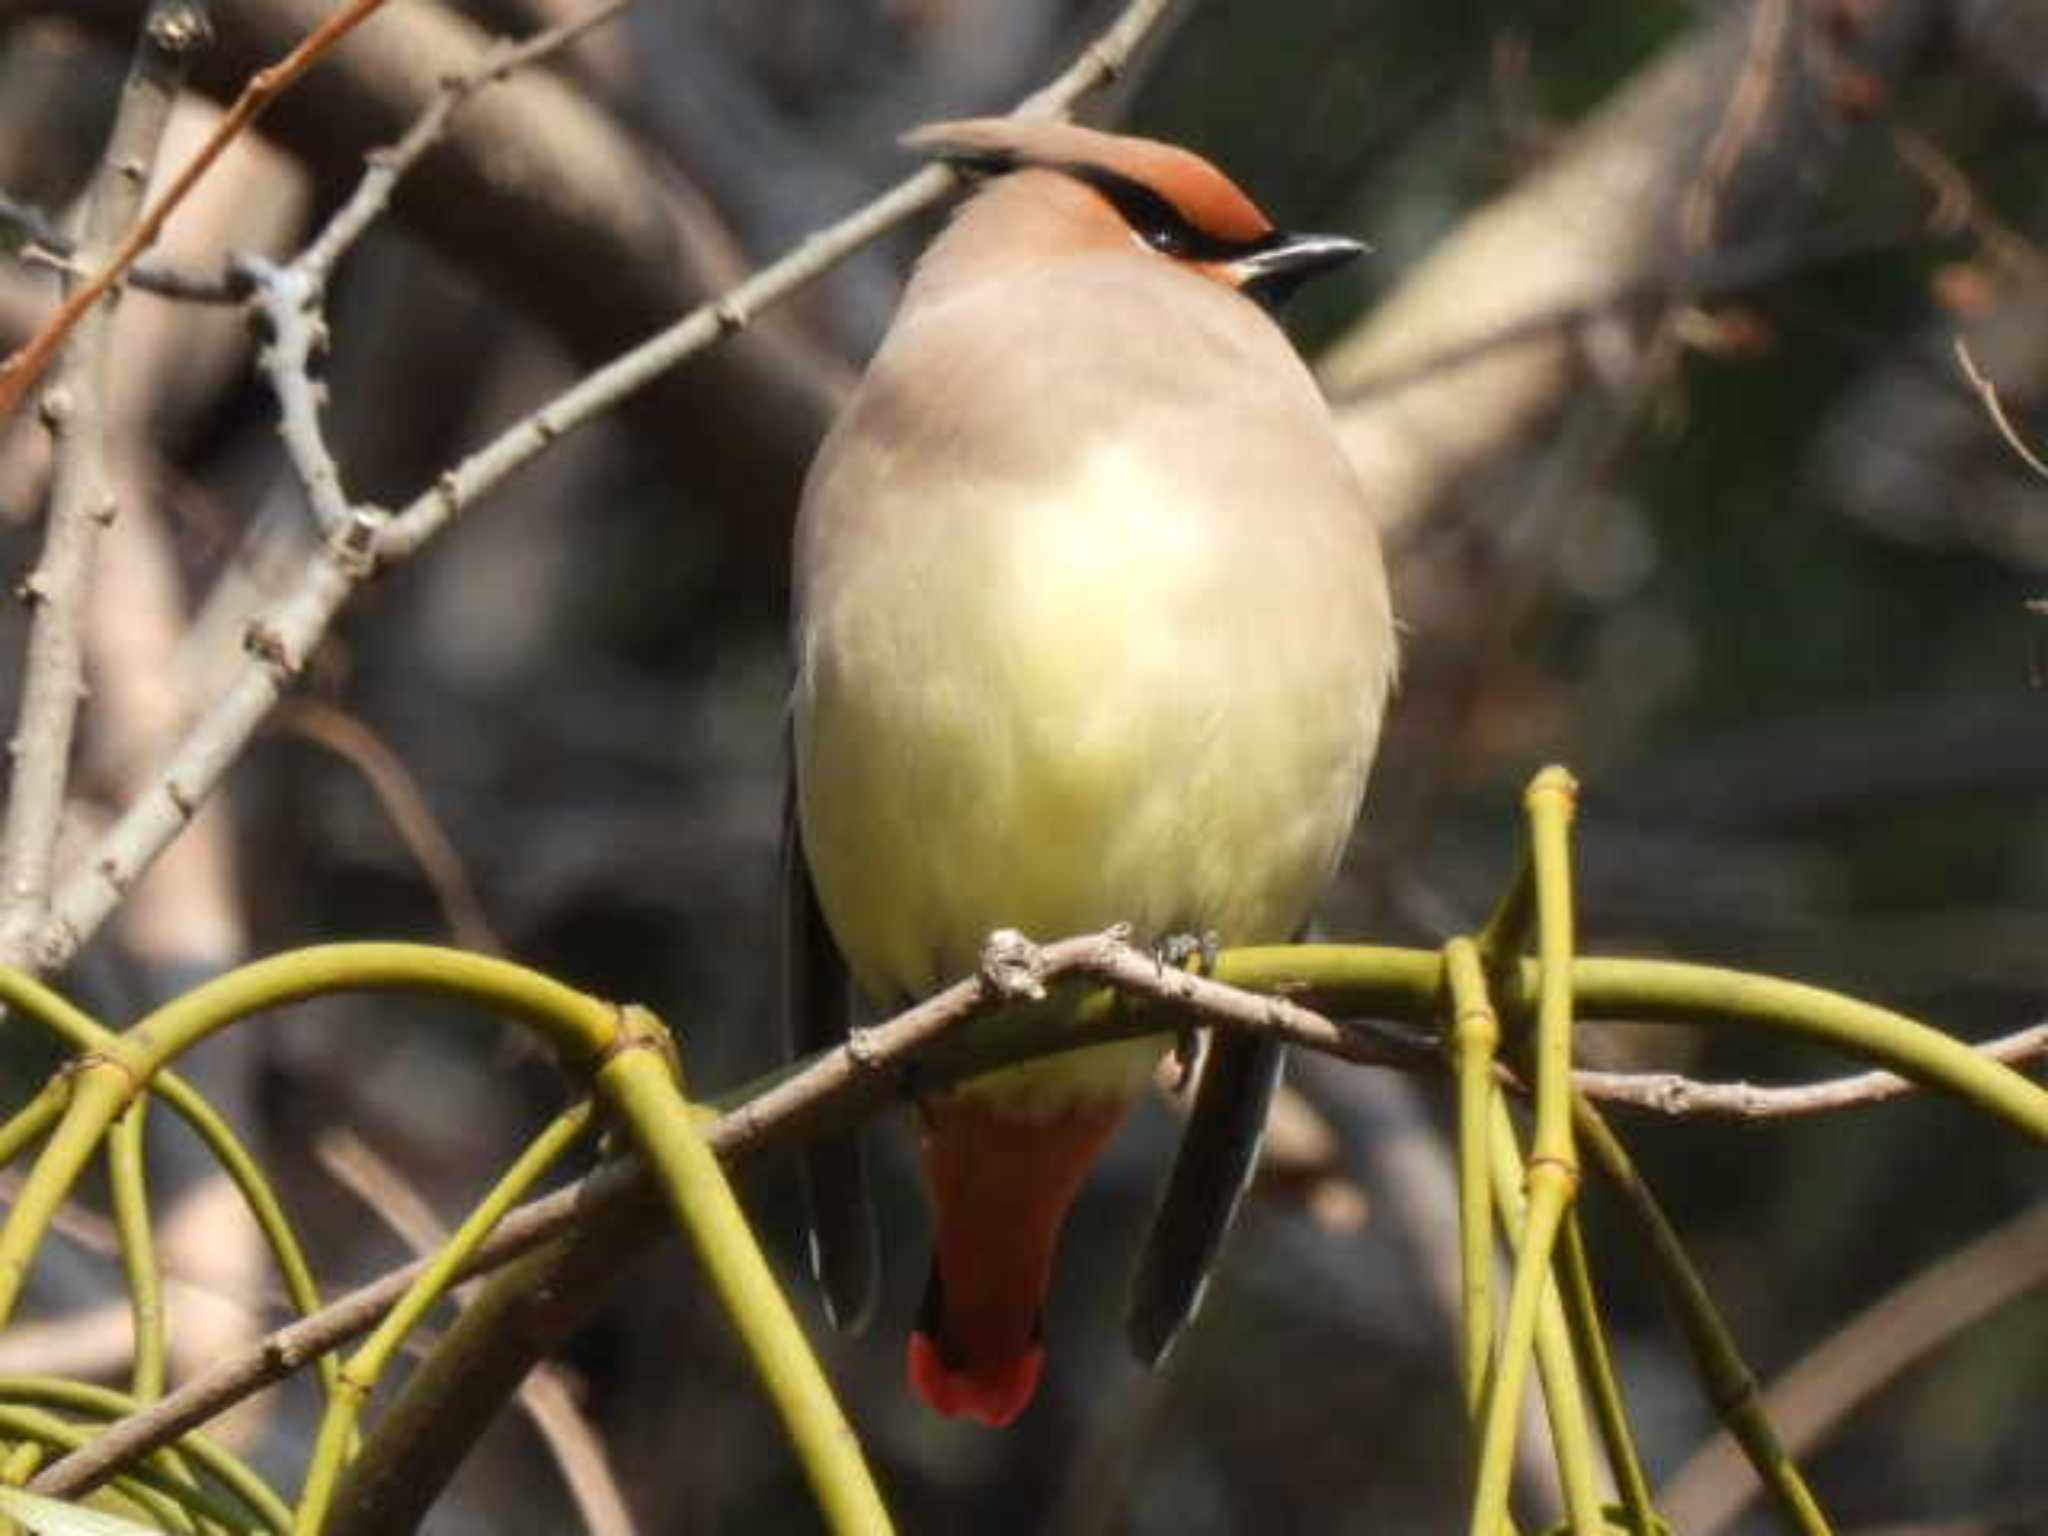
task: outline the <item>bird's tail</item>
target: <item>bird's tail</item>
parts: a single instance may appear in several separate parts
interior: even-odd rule
[[[1042,1312],[1061,1225],[1086,1173],[1124,1118],[1130,1101],[1122,1097],[1085,1099],[1049,1111],[1030,1106],[1008,1106],[990,1096],[970,1092],[933,1103],[924,1142],[924,1163],[938,1217],[932,1278],[908,1353],[912,1388],[935,1410],[999,1428],[1022,1412],[1035,1392],[1043,1361]]]

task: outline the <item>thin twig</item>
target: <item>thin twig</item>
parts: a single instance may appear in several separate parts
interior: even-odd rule
[[[280,403],[279,431],[290,465],[309,502],[317,528],[328,540],[343,536],[358,516],[343,487],[340,470],[325,441],[319,418],[326,390],[312,378],[312,359],[327,346],[328,330],[321,309],[322,285],[297,263],[281,267],[249,254],[236,259],[235,274],[249,285],[251,310],[267,333],[256,363]]]
[[[22,584],[21,594],[36,610],[28,644],[4,828],[0,832],[0,958],[17,964],[30,958],[32,939],[46,916],[83,678],[83,625],[92,558],[99,531],[115,514],[107,445],[112,305],[79,311],[87,319],[42,402],[42,417],[56,444],[47,532],[38,565]],[[95,261],[121,244],[138,217],[148,180],[191,54],[206,35],[204,15],[188,0],[156,0],[144,20],[108,144],[91,192],[83,247]]]
[[[71,279],[83,279],[90,274],[77,256],[77,246],[41,209],[0,192],[0,227],[11,227],[23,239],[16,256],[24,265],[45,267]],[[233,304],[243,297],[226,273],[208,274],[176,268],[155,262],[140,261],[127,273],[123,286],[143,290],[163,298],[206,304]]]
[[[381,7],[385,0],[349,0],[277,63],[254,74],[207,139],[150,208],[138,219],[93,278],[72,293],[44,329],[0,365],[0,419],[12,413],[58,353],[69,334],[155,240],[167,220],[232,140],[346,36]],[[186,50],[205,36],[204,12],[195,0],[160,5],[159,10],[177,15],[187,30],[179,46]]]
[[[1589,1097],[1605,1104],[1650,1111],[1676,1118],[1727,1118],[1758,1120],[1791,1118],[1872,1106],[1921,1090],[1919,1084],[1887,1071],[1871,1071],[1797,1086],[1759,1086],[1744,1082],[1705,1082],[1670,1073],[1615,1073],[1581,1069],[1574,1074],[1574,1085]],[[2013,1067],[2048,1057],[2048,1021],[1975,1046],[1980,1055]]]
[[[1679,217],[1680,236],[1689,255],[1701,252],[1713,243],[1720,201],[1731,178],[1765,120],[1791,22],[1791,0],[1756,0],[1741,66],[1720,121],[1704,155],[1698,175],[1686,190]]]
[[[516,1399],[553,1455],[588,1536],[635,1536],[635,1525],[603,1444],[577,1402],[577,1394],[567,1371],[544,1361],[521,1383]],[[424,1259],[447,1243],[449,1232],[420,1193],[390,1161],[345,1127],[321,1136],[313,1151],[324,1170]],[[472,1282],[454,1291],[457,1306],[467,1305],[476,1287]]]
[[[2010,447],[2036,475],[2048,480],[2048,464],[2029,447],[2008,418],[1995,383],[1977,365],[1966,340],[1959,335],[1955,342],[1955,353],[1968,381],[1977,393],[1993,423]]]
[[[455,944],[485,954],[506,955],[507,949],[486,917],[480,896],[453,841],[400,756],[364,722],[331,705],[303,698],[286,701],[277,711],[276,724],[333,753],[360,774],[414,860],[440,906]]]

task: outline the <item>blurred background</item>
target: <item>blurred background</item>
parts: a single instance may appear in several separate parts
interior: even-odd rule
[[[1184,3],[1084,118],[1190,144],[1229,170],[1286,227],[1349,232],[1375,252],[1289,314],[1388,530],[1406,673],[1362,830],[1324,919],[1329,935],[1429,945],[1481,921],[1513,863],[1519,786],[1551,759],[1581,776],[1581,927],[1588,950],[1734,964],[1846,989],[1973,1038],[2015,1031],[2043,1014],[2048,781],[2048,489],[2003,440],[1953,349],[1963,337],[2021,436],[2048,444],[2048,22],[2039,0],[1599,0],[1418,6],[1378,0]],[[355,602],[215,801],[63,983],[112,1020],[237,959],[326,938],[400,936],[497,949],[607,995],[645,999],[683,1035],[695,1085],[728,1088],[771,1066],[786,537],[807,457],[884,324],[930,220],[865,250],[772,319],[561,446]],[[1094,0],[646,0],[552,66],[487,94],[335,279],[327,425],[350,494],[394,506],[572,379],[907,173],[895,136],[925,119],[1003,109],[1055,73],[1113,12]],[[1462,1525],[1452,1203],[1441,1084],[1304,1062],[1289,1175],[1261,1185],[1198,1327],[1159,1378],[1141,1377],[1120,1343],[1121,1291],[1176,1125],[1147,1105],[1086,1194],[1069,1235],[1049,1326],[1054,1368],[1030,1415],[1001,1436],[931,1418],[902,1386],[902,1349],[927,1257],[902,1117],[880,1129],[889,1299],[866,1338],[817,1336],[908,1531],[1432,1532]],[[2048,1256],[2039,1150],[1945,1104],[1915,1100],[1839,1116],[1758,1124],[1619,1119],[1766,1379],[1917,1282],[1813,1380],[1827,1429],[1810,1472],[1844,1531],[2048,1532]],[[133,294],[121,309],[115,435],[122,513],[101,547],[74,842],[83,847],[238,659],[241,629],[313,539],[237,314]],[[286,1180],[331,1286],[369,1279],[408,1254],[382,1219],[412,1194],[453,1221],[565,1091],[552,1069],[479,1021],[381,1002],[325,1006],[209,1046],[195,1070]],[[806,1531],[814,1521],[794,1465],[677,1247],[633,1267],[551,1378],[594,1427],[638,1530]],[[210,176],[159,254],[206,272],[234,251],[293,252],[446,76],[488,45],[576,14],[575,0],[395,0]],[[0,0],[0,192],[65,219],[99,153],[140,8],[133,0]],[[1625,1230],[1592,1187],[1590,1233],[1633,1405],[1679,1530],[1766,1530],[1739,1466],[1690,1462],[1714,1426]],[[169,1130],[161,1163],[184,1368],[245,1342],[277,1315],[255,1248]],[[45,1322],[0,1346],[0,1369],[117,1370],[125,1347],[115,1264],[83,1220],[38,1273]],[[527,1419],[507,1413],[435,1511],[435,1533],[584,1528]],[[178,164],[240,81],[325,14],[322,0],[219,0],[165,159]],[[1598,1064],[1791,1082],[1842,1064],[1755,1037],[1614,1026],[1585,1044]],[[48,448],[32,420],[0,430],[0,570],[16,582],[39,548]],[[312,1396],[294,1387],[242,1423],[268,1467],[303,1465]],[[801,1269],[790,1171],[755,1165],[745,1191],[793,1281]],[[0,346],[22,341],[54,303],[47,269],[0,263]],[[13,1103],[51,1064],[18,1039],[0,1052]],[[1873,1339],[1907,1342],[1893,1380],[1860,1382]],[[7,607],[0,656],[20,656],[26,615]],[[1536,1454],[1527,1507],[1549,1507]]]

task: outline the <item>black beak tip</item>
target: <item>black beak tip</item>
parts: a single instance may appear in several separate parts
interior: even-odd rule
[[[1265,248],[1246,258],[1241,264],[1243,290],[1269,307],[1277,307],[1306,280],[1335,270],[1369,251],[1369,245],[1347,236],[1318,234],[1285,234],[1275,237]]]

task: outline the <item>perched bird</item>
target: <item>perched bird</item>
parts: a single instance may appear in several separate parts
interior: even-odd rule
[[[878,354],[808,475],[796,539],[788,995],[796,1045],[812,1050],[845,1038],[850,981],[871,1009],[890,1010],[972,972],[990,932],[1009,926],[1044,939],[1126,923],[1148,944],[1201,935],[1235,945],[1293,937],[1337,865],[1360,805],[1396,661],[1376,526],[1313,381],[1266,309],[1302,280],[1358,253],[1353,240],[1282,234],[1224,174],[1183,148],[1045,120],[991,119],[935,125],[908,140],[978,177],[978,188],[921,259]],[[1005,1425],[1029,1403],[1042,1369],[1041,1314],[1060,1226],[1088,1169],[1124,1118],[1164,1047],[1155,1037],[1096,1046],[982,1076],[924,1105],[923,1159],[938,1222],[932,1277],[908,1357],[913,1388],[939,1411]],[[1128,1329],[1140,1357],[1155,1362],[1191,1311],[1249,1169],[1279,1068],[1278,1049],[1237,1037],[1212,1044],[1184,1148],[1139,1273]],[[856,1152],[845,1144],[810,1151],[814,1262],[837,1320],[863,1320],[876,1287],[873,1238]]]

